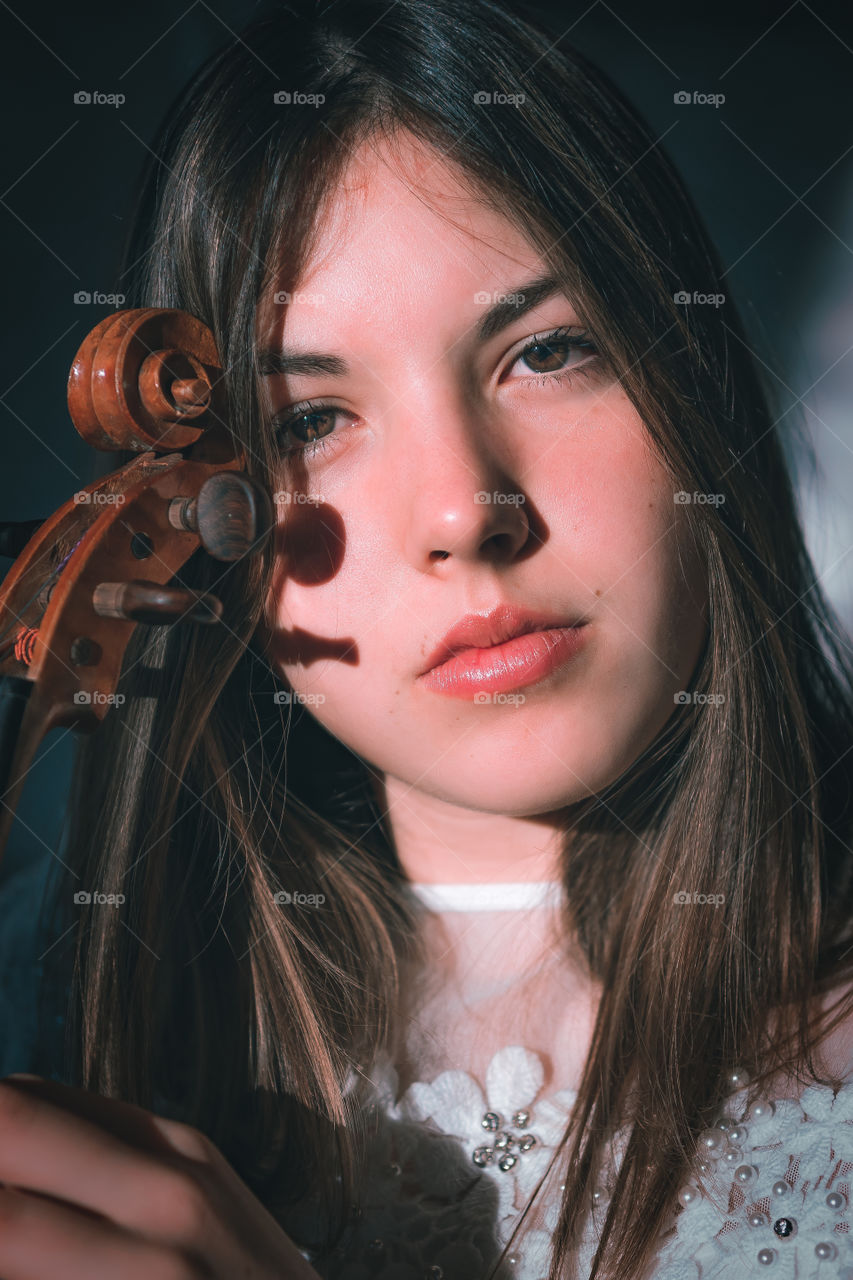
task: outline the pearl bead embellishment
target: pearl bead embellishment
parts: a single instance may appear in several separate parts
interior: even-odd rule
[[[726,1138],[725,1131],[718,1127],[714,1127],[704,1130],[699,1139],[700,1146],[709,1154],[713,1156],[719,1154],[723,1149]]]

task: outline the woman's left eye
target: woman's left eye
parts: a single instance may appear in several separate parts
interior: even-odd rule
[[[535,338],[522,349],[514,359],[510,368],[514,368],[519,361],[524,361],[531,373],[530,377],[523,377],[521,381],[543,384],[549,381],[571,380],[590,377],[599,371],[601,360],[600,354],[587,332],[576,333],[564,327],[542,337]],[[567,364],[574,352],[580,359]]]

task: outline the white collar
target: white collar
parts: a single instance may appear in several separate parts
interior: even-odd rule
[[[473,911],[529,909],[538,906],[556,904],[561,900],[563,889],[562,881],[529,881],[525,882],[505,882],[432,884],[416,882],[410,882],[409,886],[427,908],[437,911]]]

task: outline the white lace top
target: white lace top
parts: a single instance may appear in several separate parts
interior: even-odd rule
[[[560,1162],[555,1162],[512,1248],[492,1271],[566,1128],[592,1031],[596,990],[556,941],[561,885],[546,882],[514,885],[412,885],[420,901],[432,964],[412,1006],[411,1017],[395,1059],[386,1053],[365,1078],[353,1080],[373,1121],[368,1170],[346,1240],[329,1256],[303,1251],[324,1280],[420,1280],[545,1280],[561,1198]],[[760,1102],[745,1116],[746,1081],[738,1082],[718,1123],[698,1144],[696,1177],[683,1187],[648,1280],[735,1280],[760,1275],[796,1280],[853,1280],[853,1244],[848,1207],[853,1159],[853,1078],[836,1094],[821,1085]],[[578,1275],[588,1275],[606,1200],[606,1185],[587,1224]],[[318,1221],[305,1201],[285,1224],[309,1240]],[[611,1152],[615,1171],[629,1135],[618,1134]]]

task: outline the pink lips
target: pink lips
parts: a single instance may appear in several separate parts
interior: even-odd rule
[[[468,615],[448,633],[429,659],[430,666],[418,676],[420,683],[436,692],[451,696],[470,699],[475,693],[499,693],[533,684],[559,668],[577,652],[586,639],[586,624],[583,620],[562,621],[509,606],[500,606],[487,615]]]

